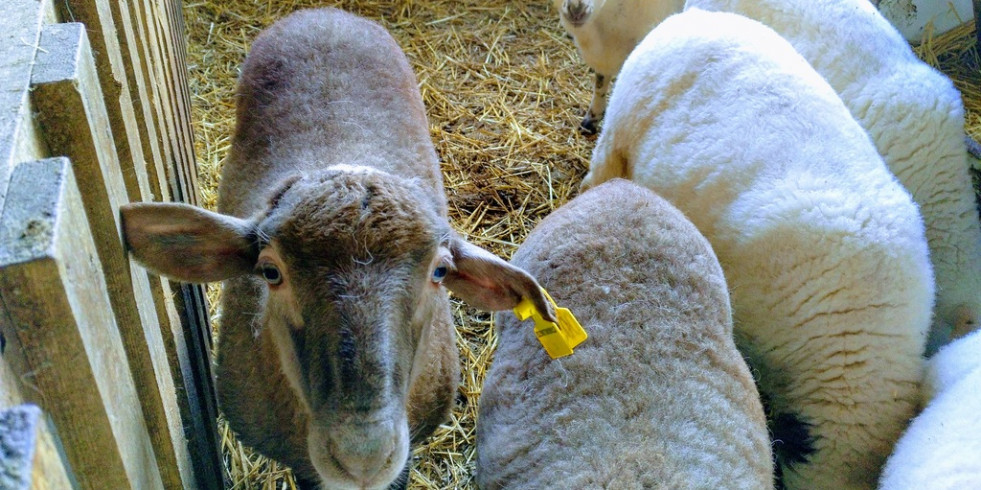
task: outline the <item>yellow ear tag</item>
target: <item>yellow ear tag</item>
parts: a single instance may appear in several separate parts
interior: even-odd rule
[[[589,336],[568,308],[559,308],[547,292],[542,288],[543,293],[554,308],[558,324],[545,320],[529,298],[524,298],[513,310],[518,319],[523,321],[531,317],[535,325],[534,330],[535,334],[551,358],[555,359],[572,354],[574,348],[584,341]]]

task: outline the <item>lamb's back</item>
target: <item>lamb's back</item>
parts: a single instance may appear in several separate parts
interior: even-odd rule
[[[728,297],[721,269],[706,240],[682,214],[656,195],[625,181],[615,181],[586,193],[551,215],[529,236],[512,260],[530,271],[563,307],[570,307],[591,336],[568,357],[550,361],[527,323],[520,323],[511,315],[498,315],[500,343],[482,394],[478,434],[478,481],[484,488],[561,486],[567,488],[664,488],[697,482],[711,487],[758,488],[769,485],[772,467],[764,420],[754,382],[733,343]]]
[[[255,40],[243,65],[237,91],[237,123],[229,156],[224,166],[219,193],[219,210],[246,215],[257,210],[285,177],[340,164],[367,166],[418,182],[440,209],[446,209],[438,160],[428,132],[428,122],[415,75],[399,46],[385,28],[374,22],[337,9],[324,8],[298,11],[283,19],[261,33]]]

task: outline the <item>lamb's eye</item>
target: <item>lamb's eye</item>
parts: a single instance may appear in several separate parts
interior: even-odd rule
[[[265,263],[260,266],[260,271],[263,277],[269,285],[278,285],[282,282],[283,278],[281,273],[279,269],[274,265],[270,263]]]
[[[434,269],[431,278],[432,282],[437,283],[441,283],[446,276],[448,272],[447,266],[439,266]]]

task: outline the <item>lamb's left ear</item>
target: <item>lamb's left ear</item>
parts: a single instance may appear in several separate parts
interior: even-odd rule
[[[472,306],[489,311],[498,311],[512,309],[524,298],[529,298],[545,319],[556,322],[554,310],[543,294],[541,288],[535,279],[525,271],[474,245],[458,237],[454,237],[450,240],[449,247],[454,265],[448,272],[442,283],[456,295]]]

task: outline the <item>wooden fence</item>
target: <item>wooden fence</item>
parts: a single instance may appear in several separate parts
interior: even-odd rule
[[[118,207],[130,201],[178,201],[198,204],[180,0],[5,0],[0,3],[0,450],[9,457],[0,463],[0,488],[91,488],[95,489],[220,488],[224,483],[215,421],[217,416],[210,362],[211,339],[202,287],[168,282],[131,265],[120,243]]]

